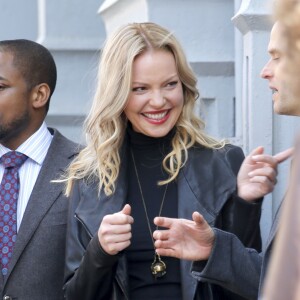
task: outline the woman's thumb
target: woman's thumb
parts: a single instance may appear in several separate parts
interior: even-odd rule
[[[131,213],[131,206],[128,204],[126,204],[123,208],[121,212],[127,215],[130,215]]]

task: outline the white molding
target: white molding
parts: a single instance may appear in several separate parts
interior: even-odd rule
[[[37,13],[38,20],[38,31],[37,42],[40,43],[45,39],[46,35],[46,0],[38,0],[37,4],[38,10],[37,8],[38,14]]]
[[[244,35],[251,31],[257,30],[270,31],[272,24],[272,19],[270,15],[271,8],[270,7],[270,2],[266,1],[258,0],[243,0],[239,9],[235,16],[233,16],[232,21],[234,24],[241,32]]]
[[[99,14],[106,13],[104,12],[112,8],[113,5],[118,4],[116,3],[120,0],[105,0],[100,7],[98,11]]]
[[[59,37],[39,36],[37,42],[41,44],[50,50],[55,51],[97,51],[101,48],[103,43],[103,39],[99,38],[79,38]]]
[[[100,7],[98,11],[102,18],[104,22],[107,34],[109,34],[115,30],[119,27],[124,24],[135,22],[145,22],[149,20],[148,13],[148,5],[147,0],[106,0]]]

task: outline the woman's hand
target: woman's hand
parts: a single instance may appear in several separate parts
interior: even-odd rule
[[[98,238],[101,246],[105,252],[111,255],[115,255],[126,248],[130,245],[131,235],[131,225],[134,221],[131,215],[131,208],[129,204],[126,204],[120,212],[105,216],[102,221],[100,227],[98,231]]]
[[[237,188],[238,196],[247,201],[254,201],[260,198],[273,191],[274,188],[277,182],[277,170],[278,164],[284,161],[292,155],[294,148],[290,148],[273,156],[269,155],[263,153],[264,151],[263,147],[258,147],[251,152],[245,159],[241,167],[237,177]]]
[[[153,234],[156,250],[159,255],[179,258],[193,261],[202,260],[207,260],[209,257],[214,243],[215,235],[213,230],[200,213],[194,212],[192,216],[193,220],[158,217],[154,218],[154,223],[158,226],[168,228],[165,230],[156,230]]]

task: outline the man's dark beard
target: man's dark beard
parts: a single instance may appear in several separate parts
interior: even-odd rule
[[[7,124],[1,124],[1,116],[0,119],[0,143],[5,144],[9,141],[15,138],[27,127],[30,122],[30,119],[28,111],[25,111],[23,115],[22,115],[18,118]]]

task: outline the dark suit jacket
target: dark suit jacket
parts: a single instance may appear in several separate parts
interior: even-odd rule
[[[258,253],[255,249],[246,248],[236,236],[230,233],[215,229],[216,237],[215,244],[211,255],[208,261],[204,264],[201,262],[194,262],[192,270],[192,275],[202,282],[214,283],[234,292],[248,299],[258,299],[262,289],[263,280],[264,280],[271,255],[273,242],[277,231],[280,212],[280,206],[275,217],[273,223],[265,249],[262,253]]]
[[[54,134],[53,139],[34,187],[31,195],[19,229],[9,269],[8,275],[4,279],[0,275],[0,292],[1,300],[6,295],[12,297],[6,299],[21,300],[56,300],[63,299],[62,287],[63,283],[66,227],[67,219],[68,199],[63,195],[64,183],[53,183],[52,180],[59,178],[63,171],[70,163],[75,154],[78,152],[78,146],[64,137],[57,130],[49,129]]]

